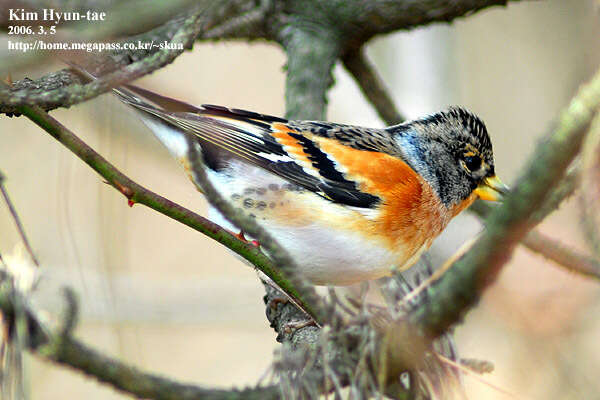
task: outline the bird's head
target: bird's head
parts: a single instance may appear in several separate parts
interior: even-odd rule
[[[473,198],[473,194],[484,200],[499,201],[508,189],[495,174],[493,151],[491,142],[485,125],[481,119],[466,109],[458,107],[452,107],[444,111],[390,128],[391,132],[396,135],[396,139],[411,167],[421,174],[433,188],[446,207],[451,208],[462,204],[465,200]]]

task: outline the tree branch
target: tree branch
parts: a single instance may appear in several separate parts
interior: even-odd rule
[[[596,117],[592,126],[591,133],[585,143],[582,159],[583,168],[582,179],[582,189],[579,201],[581,205],[582,215],[582,227],[590,248],[597,257],[600,257],[600,151],[600,117]]]
[[[297,78],[291,78],[290,86],[313,84],[302,75],[302,66],[309,63],[322,64],[319,68],[323,75],[313,76],[315,86],[328,88],[332,81],[329,70],[340,54],[350,54],[375,35],[403,29],[410,29],[433,22],[448,22],[491,6],[502,5],[520,0],[432,0],[425,2],[418,0],[393,1],[385,0],[374,1],[367,4],[360,0],[323,2],[315,0],[286,0],[269,4],[268,0],[263,0],[257,9],[255,0],[208,1],[209,6],[188,16],[174,18],[160,27],[143,34],[126,38],[121,42],[163,42],[182,43],[184,49],[190,48],[195,40],[241,39],[252,40],[261,38],[280,42],[288,52],[290,70],[300,72]],[[123,50],[111,53],[113,69],[117,66],[125,67],[121,73],[117,72],[98,81],[82,85],[77,75],[64,70],[51,73],[35,81],[27,79],[15,82],[14,89],[0,91],[0,113],[13,115],[18,105],[37,105],[46,111],[61,107],[67,107],[92,98],[109,90],[109,81],[114,85],[136,79],[173,61],[183,50],[165,49],[155,51]],[[294,118],[322,118],[324,114],[325,97],[311,98],[287,97],[288,114]],[[4,74],[10,71],[12,63],[4,63],[7,67],[0,70]],[[335,38],[329,44],[322,33]],[[123,30],[120,23],[117,30]]]
[[[270,278],[306,312],[319,324],[324,324],[336,316],[334,310],[326,312],[323,306],[323,301],[317,294],[314,288],[298,273],[299,269],[295,262],[284,249],[279,246],[274,238],[253,219],[236,210],[232,205],[223,199],[208,179],[205,172],[205,167],[201,160],[201,151],[191,138],[188,142],[188,157],[190,168],[194,181],[202,190],[209,203],[215,207],[230,221],[259,242],[275,265],[275,269],[258,268]],[[284,279],[279,278],[281,272]]]
[[[25,298],[13,288],[9,281],[10,277],[0,275],[0,310],[7,320],[14,321],[17,311],[24,316],[29,340],[26,343],[28,349],[46,359],[75,369],[102,382],[107,384],[120,391],[142,398],[166,400],[197,400],[208,399],[212,400],[261,399],[280,399],[279,389],[273,386],[240,390],[209,389],[193,385],[184,384],[156,375],[144,372],[137,368],[105,355],[89,347],[72,337],[77,308],[75,299],[67,297],[68,307],[62,326],[58,331],[54,331],[43,325],[38,319],[34,311],[30,309]]]
[[[145,205],[206,235],[224,245],[247,260],[268,276],[285,290],[294,291],[273,265],[270,259],[254,246],[241,241],[226,230],[201,216],[152,192],[133,181],[122,173],[69,130],[42,110],[36,107],[23,106],[18,110],[29,118],[85,162],[100,175],[106,179],[109,184],[117,189],[127,198],[131,205],[138,203]],[[302,303],[302,297],[298,298]]]
[[[337,40],[330,31],[314,26],[287,26],[282,30],[280,40],[287,53],[286,96],[286,117],[292,119],[305,119],[324,120],[327,101],[326,96],[327,91],[333,83],[332,71],[340,51]]]
[[[273,6],[273,0],[260,0],[260,4],[255,8],[234,17],[208,30],[202,35],[202,39],[211,40],[234,39],[244,38],[248,40],[263,38],[267,35],[265,26],[267,15]]]
[[[0,91],[0,111],[8,113],[18,113],[18,106],[30,104],[35,104],[43,109],[48,110],[63,106],[68,106],[88,100],[108,91],[115,86],[140,77],[162,67],[171,62],[187,48],[190,48],[202,26],[201,20],[202,12],[196,12],[182,21],[178,19],[174,20],[180,24],[170,40],[173,43],[182,45],[182,49],[173,49],[169,47],[155,50],[139,61],[134,62],[121,70],[113,72],[87,84],[81,85],[78,77],[74,84],[64,87],[64,81],[72,81],[71,74],[61,71],[50,77],[39,87],[37,82],[26,80],[17,83],[11,88]]]
[[[399,113],[390,94],[385,85],[377,73],[374,66],[370,63],[362,47],[356,51],[346,54],[342,58],[345,67],[354,78],[356,82],[367,99],[375,109],[382,120],[389,125],[395,125],[404,121],[405,117]]]
[[[582,87],[566,109],[561,114],[555,130],[538,146],[517,182],[515,190],[498,209],[494,211],[486,221],[486,230],[469,251],[454,264],[450,273],[445,274],[430,287],[430,301],[420,305],[409,318],[426,333],[434,337],[444,332],[451,326],[462,318],[467,311],[476,304],[482,291],[495,280],[503,265],[510,257],[516,245],[535,224],[530,217],[560,179],[569,164],[578,152],[585,133],[600,104],[600,70],[589,83]]]
[[[370,1],[366,3],[359,0],[352,1],[342,0],[334,0],[327,2],[319,8],[329,19],[329,23],[338,25],[340,30],[348,44],[347,49],[356,48],[374,36],[400,30],[407,30],[434,23],[450,23],[458,18],[472,15],[481,10],[494,6],[505,6],[510,2],[516,2],[521,0],[418,0],[405,0],[401,1],[379,0]]]
[[[527,234],[523,240],[523,244],[529,249],[553,261],[571,272],[583,275],[600,280],[600,261],[594,259],[586,255],[580,253],[565,245],[560,241],[543,234],[537,230],[533,230]]]
[[[47,111],[60,107],[67,107],[88,100],[108,91],[113,87],[137,79],[170,63],[186,49],[191,49],[194,41],[204,30],[209,29],[239,11],[245,5],[237,3],[251,3],[251,0],[222,2],[211,0],[205,0],[183,16],[179,15],[161,26],[143,34],[130,37],[121,41],[122,43],[129,42],[161,43],[168,42],[174,45],[181,44],[180,48],[166,47],[147,50],[124,50],[112,52],[110,56],[104,57],[95,68],[104,71],[111,71],[95,81],[82,85],[78,75],[65,69],[51,73],[35,81],[26,78],[16,82],[10,89],[0,90],[0,113],[18,114],[17,107],[23,105],[36,105]]]

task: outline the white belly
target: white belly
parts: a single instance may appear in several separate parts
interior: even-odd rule
[[[314,223],[303,226],[285,226],[269,223],[263,227],[288,253],[295,261],[300,271],[311,283],[319,285],[349,285],[366,280],[375,279],[389,274],[395,265],[396,259],[393,253],[380,246],[366,242],[364,237],[332,229],[322,226],[318,223]],[[223,226],[226,219],[212,206],[208,217],[214,222]],[[237,228],[228,223],[227,227],[235,231]]]
[[[244,175],[232,174],[235,178],[227,177],[208,170],[208,177],[224,198],[232,202],[248,215],[253,215],[258,223],[284,248],[295,261],[301,273],[311,282],[318,285],[347,285],[388,275],[394,267],[404,266],[406,260],[399,260],[397,255],[405,252],[394,252],[374,241],[366,240],[364,235],[344,229],[332,228],[326,215],[336,215],[353,212],[358,218],[363,216],[358,211],[333,203],[307,192],[300,194],[290,191],[281,193],[268,188],[281,187],[288,182],[263,170],[244,165]],[[208,217],[214,222],[236,232],[240,230],[230,223],[212,206]],[[309,218],[295,218],[294,203],[303,202],[302,209],[308,209]],[[290,210],[290,219],[282,218],[281,214]]]

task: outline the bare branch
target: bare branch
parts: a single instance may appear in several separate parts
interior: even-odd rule
[[[280,40],[285,49],[288,56],[286,82],[286,117],[292,119],[305,119],[324,120],[327,101],[326,96],[327,91],[333,83],[332,70],[340,51],[335,38],[330,36],[330,31],[313,27],[308,28],[300,26],[283,30]]]
[[[109,184],[117,189],[127,198],[131,205],[138,203],[143,204],[200,232],[219,242],[246,259],[261,270],[273,270],[272,261],[252,245],[241,241],[226,230],[201,216],[158,195],[141,186],[127,177],[80,139],[72,132],[42,110],[36,107],[22,106],[20,111],[85,162],[100,175],[106,179]]]
[[[35,104],[46,110],[52,109],[61,106],[69,106],[95,97],[106,92],[116,85],[121,84],[129,80],[138,78],[171,62],[187,48],[189,49],[202,27],[201,20],[202,12],[197,12],[191,16],[180,22],[179,28],[170,39],[173,43],[182,45],[181,49],[175,49],[168,47],[156,50],[151,54],[139,61],[135,62],[120,70],[107,75],[98,80],[82,85],[77,84],[64,87],[63,80],[73,80],[68,74],[59,72],[56,76],[48,78],[40,88],[37,83],[29,81],[18,82],[10,89],[0,91],[0,111],[10,113],[18,113],[17,107],[28,104]],[[75,83],[80,83],[78,77]],[[29,86],[28,90],[22,86]],[[35,89],[31,90],[32,85]]]
[[[375,35],[402,29],[408,29],[434,22],[448,22],[490,6],[501,5],[520,0],[434,0],[426,2],[412,0],[399,2],[383,0],[366,3],[358,0],[348,1],[337,0],[329,2],[289,0],[278,2],[263,1],[257,9],[255,0],[229,0],[204,3],[203,9],[171,20],[160,27],[143,34],[126,38],[123,42],[129,41],[182,43],[184,49],[191,48],[195,39],[215,40],[220,39],[275,40],[282,44],[288,53],[290,71],[302,72],[301,67],[309,63],[315,63],[322,73],[313,77],[315,87],[329,87],[331,83],[330,68],[341,54],[350,54]],[[109,82],[116,84],[139,78],[173,61],[183,50],[165,48],[140,55],[140,51],[128,50],[112,52],[113,65],[122,67],[133,64],[122,72],[82,86],[78,76],[65,70],[54,72],[34,81],[27,79],[17,82],[10,91],[0,91],[0,113],[14,114],[18,105],[37,105],[47,111],[59,107],[66,107],[92,98],[109,90]],[[287,96],[288,115],[294,118],[322,118],[325,97],[305,98]],[[314,84],[302,77],[289,77],[296,72],[287,75],[291,86]],[[118,24],[117,31],[122,31],[124,24]],[[4,63],[10,69],[11,63]]]
[[[600,118],[596,117],[592,126],[591,133],[585,143],[583,154],[583,159],[582,188],[580,197],[580,201],[582,213],[582,226],[590,247],[596,256],[600,258],[600,156]]]
[[[8,192],[5,187],[4,182],[5,178],[4,174],[0,170],[0,191],[5,202],[16,226],[22,241],[26,249],[35,265],[39,267],[39,262],[31,246],[26,234],[23,226],[15,208],[10,199]]]
[[[354,78],[365,96],[375,109],[381,118],[386,124],[391,125],[399,124],[406,119],[399,113],[390,94],[385,85],[377,73],[374,66],[370,63],[363,49],[362,48],[356,51],[346,54],[342,58],[345,67]]]
[[[600,280],[600,261],[594,259],[586,255],[582,254],[571,248],[565,245],[560,241],[543,234],[537,230],[533,230],[527,234],[523,240],[523,244],[529,249],[551,260],[570,271],[575,273],[580,274]]]
[[[202,190],[210,204],[218,209],[230,221],[259,242],[274,263],[277,269],[269,268],[261,268],[261,271],[271,279],[295,301],[312,317],[320,324],[327,322],[334,316],[325,312],[322,299],[317,294],[314,288],[298,273],[299,269],[294,261],[283,248],[278,245],[275,239],[254,220],[235,209],[231,204],[224,200],[206,177],[205,168],[201,160],[201,152],[190,139],[188,145],[188,158],[194,181]],[[284,277],[280,279],[278,269],[283,273]]]
[[[399,30],[407,30],[432,23],[441,22],[450,23],[458,18],[472,15],[481,10],[494,6],[505,6],[510,2],[516,2],[521,0],[431,0],[428,1],[416,0],[391,1],[387,0],[377,0],[366,2],[359,1],[336,0],[327,2],[319,8],[330,18],[329,23],[339,25],[343,35],[357,47],[375,35],[383,34]]]
[[[203,39],[209,40],[235,39],[243,37],[249,40],[253,39],[264,38],[266,34],[264,25],[266,16],[269,11],[273,6],[273,0],[260,0],[258,7],[227,20],[205,32],[202,36]]]

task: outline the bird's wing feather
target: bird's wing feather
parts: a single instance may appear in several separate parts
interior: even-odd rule
[[[156,123],[162,123],[172,130],[191,133],[199,142],[208,166],[216,170],[227,165],[226,160],[235,157],[271,172],[295,184],[312,191],[333,202],[354,207],[371,208],[380,202],[381,198],[360,189],[365,186],[356,174],[349,173],[324,147],[351,150],[355,157],[369,159],[375,154],[394,152],[393,143],[383,130],[369,129],[320,122],[292,121],[252,112],[209,105],[204,105],[200,108],[168,98],[134,86],[127,86],[115,89],[115,93],[126,103],[134,107]],[[377,163],[371,163],[370,168],[377,168]],[[410,169],[406,164],[398,160],[403,165]]]

